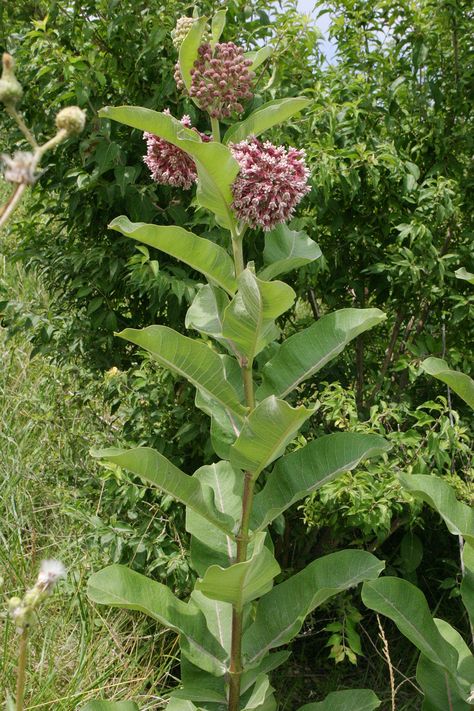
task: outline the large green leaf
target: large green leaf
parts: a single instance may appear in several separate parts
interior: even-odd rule
[[[365,605],[369,608],[392,619],[398,628],[429,660],[445,669],[450,673],[455,674],[458,660],[458,655],[455,649],[445,641],[435,625],[425,597],[419,589],[407,581],[399,578],[386,577],[378,580],[364,583],[362,590],[362,598]]]
[[[256,51],[250,51],[245,53],[245,57],[252,60],[252,64],[249,69],[253,71],[257,68],[271,56],[273,52],[273,48],[270,46],[265,46]]]
[[[265,674],[260,674],[255,682],[255,686],[249,699],[245,705],[243,711],[277,711],[277,706],[273,693],[274,689],[271,687],[269,677]]]
[[[323,436],[311,442],[304,447],[284,456],[276,463],[263,488],[255,497],[250,527],[254,530],[265,528],[270,522],[294,503],[316,489],[335,478],[340,473],[354,469],[363,459],[380,455],[390,449],[390,444],[379,435],[344,432]]]
[[[226,21],[226,9],[222,9],[217,11],[214,15],[212,19],[211,28],[212,46],[219,42],[222,33],[225,27]]]
[[[119,107],[105,107],[98,113],[101,117],[111,119],[143,131],[148,131],[166,140],[180,148],[193,157],[198,173],[198,189],[197,196],[200,204],[214,213],[223,226],[228,227],[234,224],[234,218],[230,207],[232,200],[231,186],[239,171],[239,166],[228,148],[220,143],[211,141],[203,144],[197,132],[184,127],[178,120],[168,114],[157,112],[147,108],[131,106],[121,106]]]
[[[410,475],[400,474],[399,479],[402,485],[406,489],[414,496],[422,500],[437,511],[443,519],[452,534],[461,535],[467,540],[474,544],[474,509],[457,500],[453,488],[441,478],[431,475]]]
[[[222,335],[222,328],[224,312],[229,303],[229,298],[223,290],[210,285],[203,285],[197,293],[193,301],[186,314],[185,325],[187,329],[194,329],[204,334],[209,335],[222,342],[226,342]]]
[[[474,629],[474,550],[473,546],[464,541],[462,556],[464,567],[463,578],[460,586],[460,590],[463,602],[468,614],[472,628]]]
[[[244,354],[249,362],[272,340],[278,336],[279,332],[274,323],[275,319],[291,307],[296,295],[293,289],[282,281],[266,282],[257,278],[251,269],[247,268],[238,277],[238,291],[226,309],[224,315],[222,335],[227,339],[235,343],[240,352]]]
[[[381,702],[376,696],[373,691],[364,689],[350,689],[352,690],[337,691],[330,693],[323,701],[308,704],[300,708],[299,711],[371,711],[381,706]]]
[[[226,568],[216,565],[209,566],[202,580],[196,582],[196,589],[201,591],[207,597],[229,603],[241,608],[247,603],[265,594],[272,587],[273,579],[280,573],[280,568],[272,553],[265,545],[266,533],[259,532],[253,539],[253,549],[249,558],[245,561],[234,564]]]
[[[202,578],[209,565],[216,564],[227,568],[234,561],[236,550],[236,544],[233,536],[209,526],[208,520],[198,512],[194,506],[188,506],[186,512],[186,529],[191,535],[191,557],[193,566]],[[231,522],[228,530],[237,529],[240,521],[244,478],[242,472],[234,470],[228,461],[221,461],[210,465],[203,466],[194,473],[192,479],[198,481],[201,486],[212,491],[214,501],[220,515]]]
[[[425,372],[446,384],[472,408],[474,409],[474,380],[462,372],[450,369],[445,361],[439,358],[429,357],[421,363],[421,367]]]
[[[210,281],[221,287],[231,295],[235,294],[236,284],[233,261],[223,248],[207,239],[199,237],[181,227],[171,226],[163,226],[141,223],[133,223],[125,216],[119,216],[109,224],[109,228],[117,231],[131,238],[163,251],[185,263],[201,273]]]
[[[91,701],[81,708],[81,711],[139,711],[139,707],[133,702],[128,701],[118,702],[104,701],[98,700],[100,701]]]
[[[298,633],[306,616],[327,599],[366,580],[375,579],[383,569],[384,563],[368,552],[357,550],[342,550],[317,559],[300,572],[276,586],[259,601],[254,622],[244,635],[243,646],[246,664],[255,665],[271,649],[287,643]]]
[[[421,653],[417,667],[416,676],[425,696],[422,711],[464,711],[472,708],[465,700],[466,696],[459,687],[459,683],[448,674],[445,669],[434,663]],[[468,647],[461,636],[453,627],[443,620],[434,618],[434,622],[440,633],[447,643],[451,645],[458,653],[457,677],[465,677],[465,687],[467,691],[474,680],[472,669],[473,657]]]
[[[379,309],[343,309],[325,316],[308,328],[292,336],[284,341],[277,353],[263,368],[263,382],[257,392],[257,396],[260,400],[272,393],[283,398],[302,382],[316,373],[326,364],[341,352],[348,343],[363,332],[382,322],[386,317]]]
[[[112,565],[92,575],[88,582],[88,596],[96,603],[127,609],[137,610],[153,618],[162,624],[185,636],[190,647],[194,652],[201,668],[217,675],[225,674],[227,654],[208,630],[204,615],[192,601],[185,603],[177,598],[169,588],[121,565]]]
[[[455,276],[459,279],[467,281],[469,283],[474,285],[474,274],[469,272],[464,268],[466,267],[458,268],[455,272]]]
[[[179,52],[179,61],[181,76],[188,92],[191,85],[191,70],[198,55],[198,49],[202,42],[202,36],[206,28],[207,21],[207,17],[196,18],[181,45]]]
[[[151,448],[141,447],[125,450],[113,448],[92,451],[93,456],[106,460],[129,470],[140,477],[144,481],[157,487],[162,491],[188,506],[206,520],[207,524],[211,523],[230,536],[234,525],[234,519],[216,508],[214,491],[211,487],[200,481],[198,477],[185,474],[159,452]]]
[[[230,449],[230,460],[234,467],[240,469],[251,472],[254,478],[273,461],[280,456],[305,421],[314,413],[315,409],[302,406],[294,408],[284,401],[278,399],[273,395],[260,402],[245,420],[240,434]]]
[[[290,230],[286,224],[282,224],[265,234],[265,245],[263,256],[266,266],[258,275],[263,279],[271,279],[278,275],[294,270],[319,258],[322,254],[319,247],[305,232]]]
[[[262,105],[246,118],[242,121],[232,125],[227,131],[223,139],[223,143],[238,143],[250,136],[257,136],[274,126],[283,122],[306,107],[311,103],[309,99],[305,97],[294,97],[274,100]]]
[[[157,360],[159,364],[187,379],[196,387],[219,403],[223,408],[240,417],[245,414],[245,407],[239,402],[237,394],[231,384],[226,380],[224,368],[221,358],[204,343],[182,335],[166,326],[150,326],[143,329],[126,329],[117,335],[147,350]]]

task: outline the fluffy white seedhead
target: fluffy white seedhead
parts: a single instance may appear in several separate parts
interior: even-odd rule
[[[50,591],[54,586],[58,580],[66,576],[66,570],[62,562],[52,559],[54,560],[43,560],[41,563],[36,585],[45,591]]]

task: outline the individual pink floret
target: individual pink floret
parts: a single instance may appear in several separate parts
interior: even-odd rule
[[[240,219],[254,228],[260,227],[267,232],[278,224],[286,222],[291,218],[298,203],[311,189],[308,183],[309,171],[304,162],[305,152],[291,147],[287,150],[282,146],[275,146],[269,142],[262,142],[252,137],[239,143],[230,146],[234,157],[240,165],[240,171],[232,187],[233,200],[232,207]]]

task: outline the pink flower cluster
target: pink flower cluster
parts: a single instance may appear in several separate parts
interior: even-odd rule
[[[188,189],[196,182],[197,178],[196,166],[192,158],[180,148],[149,132],[145,132],[144,137],[147,143],[147,152],[143,160],[150,170],[152,178],[155,182]],[[181,120],[181,124],[187,128],[192,128],[190,116],[184,115]],[[211,141],[210,137],[198,131],[203,141]],[[167,108],[163,113],[170,113]]]
[[[232,187],[233,199],[232,207],[240,219],[255,228],[262,227],[264,231],[269,231],[278,224],[288,221],[293,214],[295,207],[310,190],[308,183],[309,171],[304,162],[304,151],[290,147],[287,151],[283,146],[276,147],[268,141],[263,143],[254,137],[230,146],[234,157],[240,165],[240,171]]]
[[[191,84],[189,92],[191,96],[195,98],[201,108],[209,112],[212,118],[223,119],[235,114],[240,114],[244,110],[241,102],[252,98],[251,84],[255,74],[249,70],[252,61],[244,57],[244,50],[238,47],[232,42],[216,44],[213,52],[209,43],[204,44],[199,47],[198,56],[191,71]],[[175,69],[175,79],[180,90],[184,87],[178,63]]]

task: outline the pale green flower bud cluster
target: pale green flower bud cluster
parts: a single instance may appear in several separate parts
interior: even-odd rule
[[[22,598],[15,596],[9,599],[8,604],[9,613],[19,631],[23,631],[27,627],[31,626],[35,618],[35,612],[39,606],[52,592],[58,580],[66,575],[65,569],[62,563],[56,560],[44,560],[41,564],[37,580],[34,586],[26,592]]]
[[[175,29],[171,33],[173,44],[178,51],[192,26],[196,19],[192,17],[183,16],[178,18]],[[209,37],[209,32],[205,31],[203,35],[202,40],[204,42],[208,41]]]
[[[23,95],[23,90],[14,73],[14,59],[10,54],[4,53],[2,58],[3,68],[2,75],[0,79],[0,101],[2,102],[7,106],[15,107],[21,99]]]

